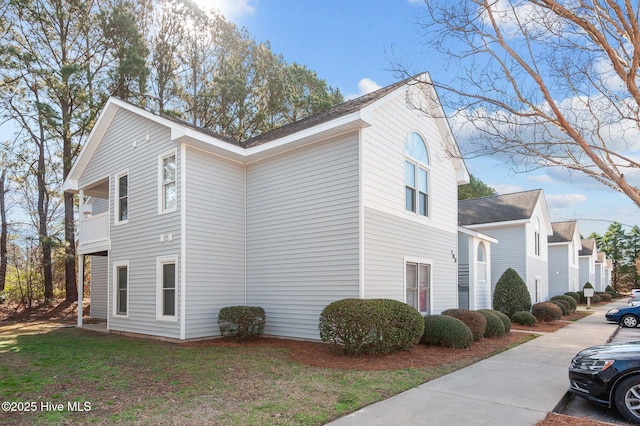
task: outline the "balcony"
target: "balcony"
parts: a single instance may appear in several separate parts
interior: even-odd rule
[[[78,254],[89,254],[106,251],[110,250],[111,245],[110,240],[109,211],[99,214],[88,216],[80,220],[79,231]]]

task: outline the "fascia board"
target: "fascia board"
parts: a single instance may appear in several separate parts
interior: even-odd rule
[[[498,244],[499,241],[495,238],[479,232],[475,231],[462,227],[458,227],[458,232],[487,241],[491,243]]]

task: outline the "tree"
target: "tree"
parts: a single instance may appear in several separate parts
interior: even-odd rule
[[[446,108],[455,112],[454,121],[465,131],[473,132],[473,146],[463,147],[466,156],[488,154],[501,155],[517,171],[541,167],[561,167],[582,173],[624,194],[640,207],[640,191],[637,184],[626,180],[640,165],[634,153],[640,131],[640,87],[637,82],[640,65],[640,29],[636,7],[632,2],[596,0],[573,2],[554,0],[524,0],[517,2],[478,0],[453,3],[445,0],[426,1],[427,20],[421,21],[424,38],[431,47],[446,56],[451,64],[446,68],[453,79],[434,83]],[[406,67],[398,66],[399,71],[412,74]]]
[[[4,291],[6,278],[8,261],[7,254],[8,240],[7,242],[8,232],[8,224],[7,220],[5,199],[6,197],[7,189],[5,189],[6,175],[7,169],[3,165],[0,174],[0,292]]]
[[[620,223],[614,221],[608,228],[602,237],[597,239],[598,249],[606,253],[606,257],[612,260],[612,284],[614,289],[618,290],[621,267],[625,260],[625,249],[626,237],[624,232]]]
[[[640,259],[640,228],[636,224],[626,235],[624,249],[625,254],[628,264],[628,268],[631,272],[634,285],[635,288],[640,281],[640,277],[638,273],[638,262]]]
[[[461,200],[497,195],[497,191],[472,175],[470,175],[470,183],[458,186],[458,200]]]

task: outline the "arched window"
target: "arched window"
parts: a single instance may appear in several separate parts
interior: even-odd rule
[[[486,262],[486,250],[485,246],[483,242],[480,242],[478,245],[477,256],[477,261],[480,262]]]
[[[405,190],[406,210],[425,216],[429,216],[429,193],[428,189],[429,183],[429,157],[427,148],[425,143],[421,136],[415,132],[411,132],[407,137],[405,144]]]

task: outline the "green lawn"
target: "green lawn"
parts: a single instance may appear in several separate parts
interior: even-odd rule
[[[305,366],[290,360],[286,349],[253,347],[185,347],[173,343],[138,339],[71,328],[54,329],[45,333],[12,335],[0,329],[0,400],[5,403],[0,414],[0,424],[191,424],[252,425],[286,424],[319,425],[447,373],[460,366],[444,364],[436,368],[408,369],[388,371],[346,371]]]

